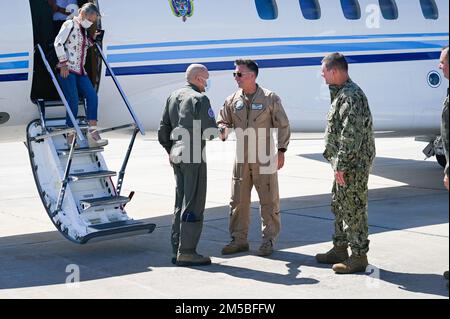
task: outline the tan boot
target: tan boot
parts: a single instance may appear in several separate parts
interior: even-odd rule
[[[272,255],[273,251],[273,242],[271,241],[264,241],[257,252],[257,255],[261,257],[266,257]]]
[[[365,272],[368,265],[368,260],[366,255],[357,256],[353,254],[348,259],[341,263],[335,264],[332,269],[337,273],[340,274],[351,274],[356,273]]]
[[[95,127],[90,127],[88,131],[87,136],[88,143],[90,148],[102,147],[108,145],[108,140],[104,139],[101,139],[101,138]]]
[[[317,254],[316,257],[317,262],[323,264],[335,264],[340,263],[348,259],[349,257],[347,249],[347,246],[334,246],[331,250],[326,253],[322,254]]]
[[[244,244],[239,244],[234,240],[222,249],[222,255],[230,255],[249,251],[249,245],[248,243]]]
[[[176,265],[179,266],[183,267],[198,266],[202,266],[211,265],[211,260],[209,257],[205,257],[196,253],[191,254],[181,253],[177,255]]]

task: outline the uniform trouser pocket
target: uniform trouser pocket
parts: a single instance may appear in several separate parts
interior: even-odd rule
[[[235,164],[232,182],[232,192],[230,204],[230,221],[229,230],[232,237],[238,242],[246,243],[247,241],[248,231],[250,223],[250,207],[252,183],[248,165]]]
[[[249,165],[235,163],[233,170],[232,182],[231,193],[231,200],[230,205],[233,210],[239,206],[243,206],[250,205],[251,195],[251,190],[253,185],[250,173]]]
[[[237,206],[241,201],[241,179],[237,177],[233,177],[232,179],[231,196],[231,207],[233,208]]]
[[[367,252],[369,243],[368,236],[368,216],[367,212],[368,200],[368,172],[355,172],[347,173],[346,180],[347,186],[340,186],[335,183],[333,190],[332,210],[335,216],[335,231],[334,240],[335,244],[341,245],[349,242],[353,251],[359,254]]]
[[[278,178],[277,173],[269,175],[260,175],[253,179],[259,196],[261,209],[262,226],[263,236],[264,240],[275,240],[280,232],[281,224],[279,201]]]
[[[177,251],[180,244],[180,239],[182,231],[182,224],[198,224],[203,222],[206,196],[207,171],[206,164],[186,164],[182,163],[173,166],[176,183],[176,197],[172,229],[172,233],[171,240],[174,253]]]

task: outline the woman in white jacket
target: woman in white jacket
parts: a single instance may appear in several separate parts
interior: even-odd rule
[[[97,122],[98,96],[85,70],[86,58],[88,48],[94,45],[95,35],[93,39],[89,38],[88,34],[88,30],[96,21],[100,14],[98,8],[92,3],[86,3],[79,11],[79,15],[65,22],[55,40],[54,45],[59,62],[57,68],[59,71],[58,78],[67,101],[75,117],[78,115],[79,93],[87,99],[87,118],[89,126],[87,137],[90,147],[103,146],[109,142],[102,140],[97,131]],[[67,140],[68,145],[71,144],[75,135],[69,134]],[[69,128],[74,126],[68,115],[66,121]]]

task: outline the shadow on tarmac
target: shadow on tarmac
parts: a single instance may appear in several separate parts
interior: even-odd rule
[[[64,284],[72,269],[66,265],[79,265],[82,282],[149,272],[158,267],[173,267],[170,262],[171,255],[169,239],[172,215],[165,215],[145,220],[158,224],[157,228],[153,234],[79,246],[67,241],[57,232],[38,233],[6,237],[0,237],[0,289],[10,289]],[[436,163],[427,162],[417,165],[417,161],[377,158],[373,174],[404,182],[406,186],[370,190],[369,217],[370,231],[371,235],[380,233],[448,223],[448,210],[441,207],[448,207],[448,193],[440,185],[442,171]],[[206,272],[227,274],[234,277],[288,286],[319,284],[317,279],[300,277],[302,267],[330,268],[329,266],[317,264],[313,256],[290,252],[282,250],[330,241],[333,224],[333,217],[329,211],[330,194],[281,199],[283,227],[275,252],[269,259],[285,262],[289,274],[281,274],[227,265],[227,263],[215,264],[209,267],[196,269]],[[228,206],[209,208],[205,213],[205,225],[199,251],[214,256],[220,256],[221,247],[229,241],[228,228]],[[392,272],[386,269],[380,269],[380,279],[412,292],[448,296],[442,276],[434,274],[416,274]],[[257,202],[252,204],[252,219],[249,240],[254,250],[260,242],[260,220]],[[314,154],[301,156],[317,160],[319,156]],[[441,203],[447,201],[446,206]]]

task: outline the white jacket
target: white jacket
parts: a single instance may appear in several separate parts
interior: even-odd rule
[[[64,65],[68,65],[70,72],[80,75],[86,75],[85,66],[87,51],[90,47],[94,45],[94,42],[88,37],[87,32],[79,23],[73,20],[67,20],[63,25],[55,40],[54,44],[59,63],[56,68],[60,68]]]

